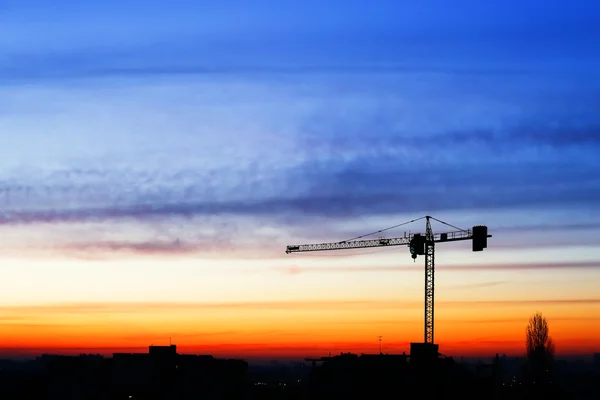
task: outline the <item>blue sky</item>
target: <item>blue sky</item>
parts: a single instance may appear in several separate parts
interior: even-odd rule
[[[505,206],[592,201],[598,197],[596,166],[598,81],[594,67],[598,60],[591,44],[600,36],[593,17],[600,15],[592,2],[550,2],[542,10],[533,2],[506,2],[486,9],[481,2],[461,2],[450,12],[438,2],[408,5],[400,2],[380,2],[376,8],[366,2],[290,2],[274,7],[271,2],[222,2],[217,6],[194,2],[105,2],[100,6],[24,1],[5,5],[2,42],[3,135],[10,135],[11,150],[3,157],[8,166],[22,166],[24,157],[52,157],[88,165],[64,165],[77,180],[90,178],[95,163],[114,152],[127,153],[132,165],[120,166],[132,169],[156,156],[186,153],[193,158],[214,146],[225,152],[205,163],[229,163],[218,172],[227,183],[213,190],[222,193],[227,185],[244,198],[268,196],[273,205],[327,212],[349,204],[389,212],[403,199],[403,210],[444,207]],[[264,185],[244,179],[255,172],[246,167],[265,168],[274,178]],[[207,208],[261,210],[262,204],[205,203]],[[455,199],[450,202],[429,194],[449,188]],[[498,191],[482,194],[481,187],[494,184]],[[179,174],[184,166],[167,165],[163,168]],[[139,179],[130,175],[102,178],[108,180]],[[210,129],[223,129],[225,137],[213,137]],[[176,196],[166,188],[154,196]],[[419,183],[413,169],[422,171]],[[238,156],[245,160],[231,165]],[[187,172],[201,176],[206,171]],[[347,200],[331,202],[336,196]]]
[[[587,1],[501,1],[413,2],[389,1],[219,1],[120,1],[88,2],[6,1],[0,7],[0,199],[4,256],[17,262],[39,253],[93,260],[116,254],[214,257],[227,252],[230,264],[243,266],[248,257],[260,258],[267,267],[296,268],[298,263],[278,261],[287,243],[344,239],[427,214],[464,227],[485,223],[499,233],[485,263],[556,263],[563,274],[566,261],[579,262],[588,273],[598,262],[600,186],[600,58],[595,46],[600,42],[600,5]],[[0,299],[9,302],[22,298],[14,290]],[[551,246],[541,259],[539,248]],[[103,272],[108,283],[113,272]]]

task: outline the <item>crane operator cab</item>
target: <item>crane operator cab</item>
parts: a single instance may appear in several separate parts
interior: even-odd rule
[[[412,259],[415,261],[418,255],[424,255],[425,253],[425,241],[426,243],[425,236],[424,236],[420,234],[415,234],[411,240],[409,246]]]

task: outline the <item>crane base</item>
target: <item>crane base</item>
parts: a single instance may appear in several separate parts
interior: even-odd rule
[[[437,360],[439,356],[439,345],[431,343],[417,342],[418,343],[410,343],[410,356],[411,362],[422,363],[431,362]]]

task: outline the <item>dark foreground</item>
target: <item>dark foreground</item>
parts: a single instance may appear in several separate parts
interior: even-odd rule
[[[116,354],[111,358],[96,356],[43,356],[28,362],[0,361],[0,399],[87,399],[91,400],[124,399],[377,399],[422,397],[429,399],[459,398],[466,399],[600,399],[600,357],[596,356],[595,363],[557,363],[552,371],[542,377],[528,374],[522,360],[497,357],[488,363],[471,364],[459,363],[449,357],[418,362],[405,355],[360,355],[344,354],[303,363],[250,366],[243,360],[222,360],[207,356],[178,355],[174,346],[152,347],[147,354]]]

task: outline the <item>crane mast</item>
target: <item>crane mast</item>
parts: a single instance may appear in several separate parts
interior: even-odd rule
[[[435,244],[429,216],[428,218],[427,216],[425,242],[425,282],[424,317],[424,343],[434,344],[434,299],[435,257]]]
[[[388,246],[409,245],[411,256],[415,261],[418,255],[423,255],[425,259],[424,304],[424,341],[420,343],[411,343],[411,358],[417,353],[421,356],[428,356],[437,355],[437,346],[434,341],[434,313],[435,291],[435,243],[472,240],[472,251],[481,251],[487,247],[487,238],[493,237],[488,232],[487,226],[479,225],[467,230],[461,229],[430,216],[425,216],[394,227],[396,227],[425,218],[426,224],[425,234],[406,234],[402,237],[361,240],[350,240],[338,242],[286,246],[286,253],[353,249]],[[434,234],[431,225],[432,219],[456,229],[450,232]],[[379,233],[388,229],[384,229],[373,233]],[[361,236],[356,239],[371,235],[371,234]]]

